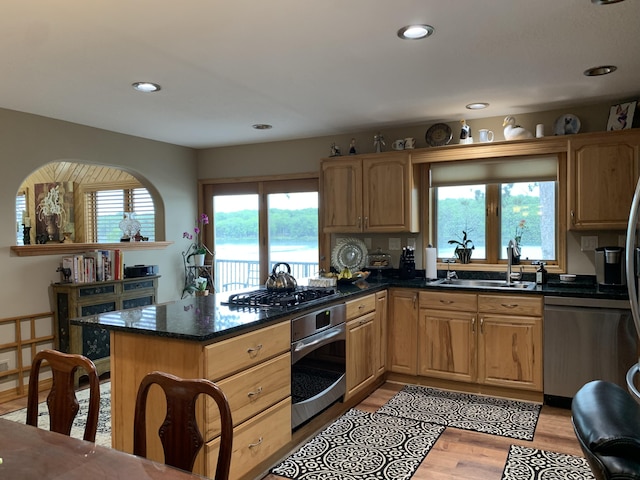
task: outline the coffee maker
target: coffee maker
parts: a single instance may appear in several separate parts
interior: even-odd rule
[[[622,247],[612,246],[610,247],[602,247],[596,248],[595,254],[596,272],[597,285],[611,287],[626,287],[625,249]]]

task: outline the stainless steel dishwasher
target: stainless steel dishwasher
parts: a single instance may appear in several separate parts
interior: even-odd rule
[[[626,371],[638,360],[637,349],[638,339],[628,300],[619,300],[545,296],[544,319],[544,350],[543,354],[544,370],[544,404],[568,408],[573,397],[582,386],[592,380],[599,379],[608,380],[626,388]]]

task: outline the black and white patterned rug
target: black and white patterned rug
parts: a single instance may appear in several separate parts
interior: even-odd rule
[[[442,433],[445,427],[414,420],[372,413],[351,409],[280,464],[272,469],[273,474],[297,480],[376,480],[392,480],[409,479]]]
[[[377,413],[418,420],[461,429],[470,430],[523,440],[532,440],[541,409],[541,404],[496,398],[487,396],[460,393],[413,385],[407,385],[376,412]]]
[[[100,384],[100,403],[98,424],[95,443],[107,447],[111,447],[111,386],[110,382],[105,382]],[[79,410],[74,421],[71,432],[72,437],[81,439],[83,438],[89,401],[89,389],[84,389],[76,392],[76,396],[79,404]],[[49,429],[49,411],[45,400],[38,405],[38,427],[44,429]],[[1,418],[22,423],[26,423],[26,408],[5,414]]]
[[[517,445],[511,445],[501,480],[591,480],[595,479],[585,458],[577,456],[553,452]]]

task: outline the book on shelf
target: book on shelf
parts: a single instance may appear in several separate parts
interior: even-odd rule
[[[87,283],[116,280],[120,280],[124,278],[124,258],[123,251],[119,249],[113,250],[96,250],[80,254],[76,254],[62,257],[61,266],[63,270],[63,276],[65,276],[65,269],[69,274],[69,281],[72,283]]]

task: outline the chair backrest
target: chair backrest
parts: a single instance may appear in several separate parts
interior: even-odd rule
[[[47,362],[52,372],[52,386],[47,398],[50,421],[50,430],[59,433],[69,436],[73,422],[79,410],[79,404],[75,394],[74,381],[74,374],[78,368],[83,368],[89,376],[89,405],[83,439],[88,441],[95,442],[98,420],[100,400],[99,380],[94,362],[82,355],[68,354],[53,350],[42,350],[34,357],[30,371],[28,391],[27,416],[26,423],[38,427],[39,376],[41,365],[43,361]]]
[[[134,421],[134,441],[133,454],[146,457],[146,404],[149,388],[154,384],[159,385],[165,393],[167,406],[166,417],[158,432],[162,443],[166,464],[188,471],[192,471],[196,456],[205,443],[197,424],[195,404],[197,398],[201,393],[210,396],[216,403],[220,411],[221,429],[221,438],[215,480],[227,480],[229,474],[232,450],[233,432],[232,416],[226,396],[219,387],[210,381],[202,379],[184,379],[162,372],[151,372],[144,377],[139,388],[136,401]]]

